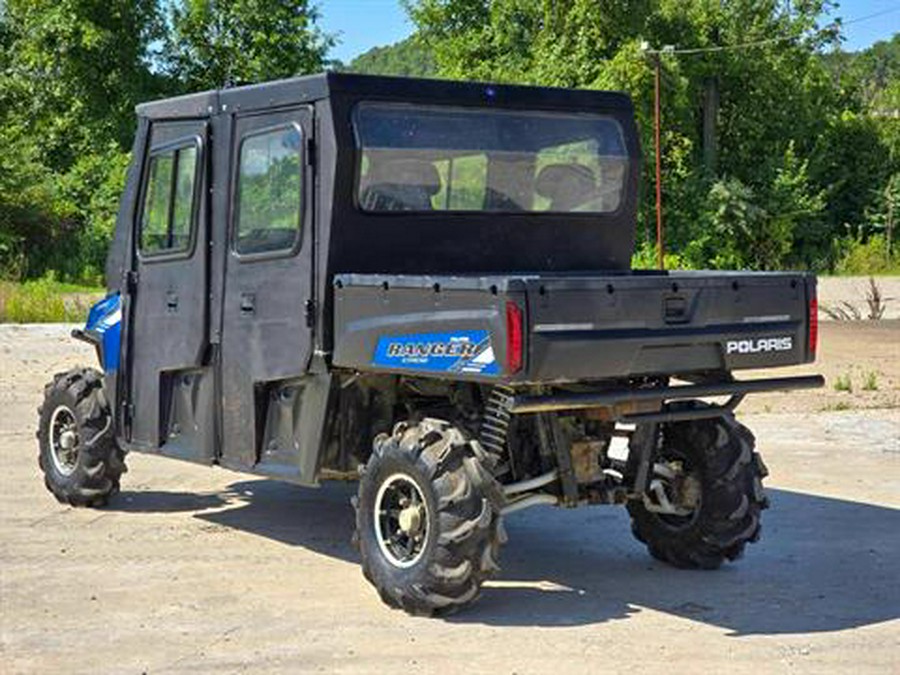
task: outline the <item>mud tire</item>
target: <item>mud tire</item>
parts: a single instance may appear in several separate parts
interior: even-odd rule
[[[499,548],[505,538],[501,524],[502,491],[485,468],[485,458],[478,444],[467,439],[459,429],[438,419],[425,419],[416,424],[399,423],[391,435],[383,434],[375,439],[373,455],[362,471],[358,495],[354,502],[356,513],[356,532],[354,539],[362,558],[362,571],[386,604],[415,615],[447,615],[474,601],[479,595],[482,582],[499,569],[496,562]],[[424,547],[420,557],[410,567],[397,567],[379,545],[375,522],[376,503],[382,484],[399,474],[411,478],[423,496],[428,513]]]
[[[682,459],[688,471],[694,471],[701,483],[700,510],[682,520],[648,511],[641,500],[628,503],[633,535],[645,544],[653,557],[680,568],[695,569],[716,569],[726,560],[733,561],[741,557],[747,544],[758,541],[761,532],[760,515],[769,504],[763,490],[762,480],[768,473],[758,454],[754,452],[755,439],[752,433],[731,415],[721,417],[662,424],[659,454],[663,459]],[[693,402],[669,407],[673,409],[696,408],[706,404]]]
[[[108,426],[110,407],[104,392],[101,374],[94,369],[82,368],[58,374],[45,386],[44,401],[38,410],[39,424],[37,435],[39,450],[38,460],[47,488],[59,502],[73,506],[99,507],[105,505],[110,497],[118,492],[120,477],[126,470],[124,456]],[[69,473],[62,472],[52,457],[51,428],[54,411],[62,407],[72,412],[77,437],[77,456]]]

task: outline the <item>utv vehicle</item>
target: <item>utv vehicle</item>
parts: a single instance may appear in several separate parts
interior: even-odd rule
[[[355,538],[365,574],[387,604],[421,615],[451,611],[476,599],[483,581],[496,571],[505,514],[536,505],[621,504],[629,510],[634,534],[656,558],[680,567],[711,569],[736,558],[759,537],[765,467],[754,450],[754,435],[735,420],[734,409],[747,393],[822,386],[821,376],[738,380],[733,371],[810,363],[815,357],[817,326],[815,277],[802,273],[631,271],[641,157],[631,100],[619,93],[374,77],[330,73],[141,104],[133,156],[108,263],[109,293],[74,336],[95,345],[103,372],[82,368],[57,375],[46,387],[38,434],[45,484],[61,502],[100,507],[118,490],[127,452],[151,453],[314,486],[327,479],[358,479]]]

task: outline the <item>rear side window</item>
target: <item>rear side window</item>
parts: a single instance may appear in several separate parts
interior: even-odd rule
[[[190,246],[193,221],[197,167],[197,145],[172,148],[151,153],[146,180],[140,232],[140,252],[146,255],[186,252]]]
[[[293,124],[244,137],[240,147],[236,215],[237,220],[235,249],[241,255],[293,250],[299,240],[301,230],[302,200],[302,133],[299,127]]]

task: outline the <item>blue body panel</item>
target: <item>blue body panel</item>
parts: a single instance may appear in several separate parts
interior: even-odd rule
[[[96,336],[99,341],[103,370],[108,373],[116,371],[119,366],[119,362],[121,335],[121,298],[119,293],[113,293],[97,303],[90,309],[85,327],[85,331]]]
[[[484,375],[500,375],[500,368],[495,356],[489,331],[485,330],[462,330],[453,332],[425,333],[379,337],[372,364],[381,367],[439,373],[472,373]]]

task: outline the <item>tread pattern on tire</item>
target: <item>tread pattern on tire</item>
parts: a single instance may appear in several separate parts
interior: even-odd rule
[[[110,432],[98,438],[106,426],[110,413],[110,407],[104,392],[101,373],[91,368],[79,368],[56,374],[44,389],[44,402],[38,409],[40,421],[36,434],[39,444],[38,463],[44,474],[44,484],[59,502],[73,506],[102,507],[119,489],[120,477],[126,470],[124,455]],[[78,462],[72,474],[66,477],[56,476],[49,457],[49,417],[59,404],[68,405],[75,413],[79,427],[81,445]]]
[[[759,455],[754,451],[755,439],[752,432],[730,415],[664,425],[662,453],[669,447],[689,456],[700,474],[702,497],[700,511],[689,525],[682,529],[669,527],[658,515],[647,510],[642,502],[633,501],[628,504],[633,535],[646,546],[653,557],[680,568],[697,569],[716,569],[726,560],[734,561],[741,557],[747,544],[758,541],[761,532],[760,513],[769,506],[761,482],[768,472]],[[675,409],[705,405],[693,402],[669,407]]]
[[[417,615],[449,614],[478,598],[482,582],[499,569],[496,559],[503,536],[498,498],[502,493],[483,465],[477,444],[470,442],[456,427],[445,421],[428,418],[416,424],[399,423],[390,436],[382,435],[375,440],[373,454],[361,477],[359,497],[354,501],[357,528],[354,540],[361,554],[363,574],[375,586],[384,603]],[[384,558],[374,539],[370,514],[373,507],[371,500],[378,488],[375,478],[384,462],[408,463],[411,469],[430,482],[435,496],[432,523],[437,529],[421,562],[407,570],[394,567]]]

